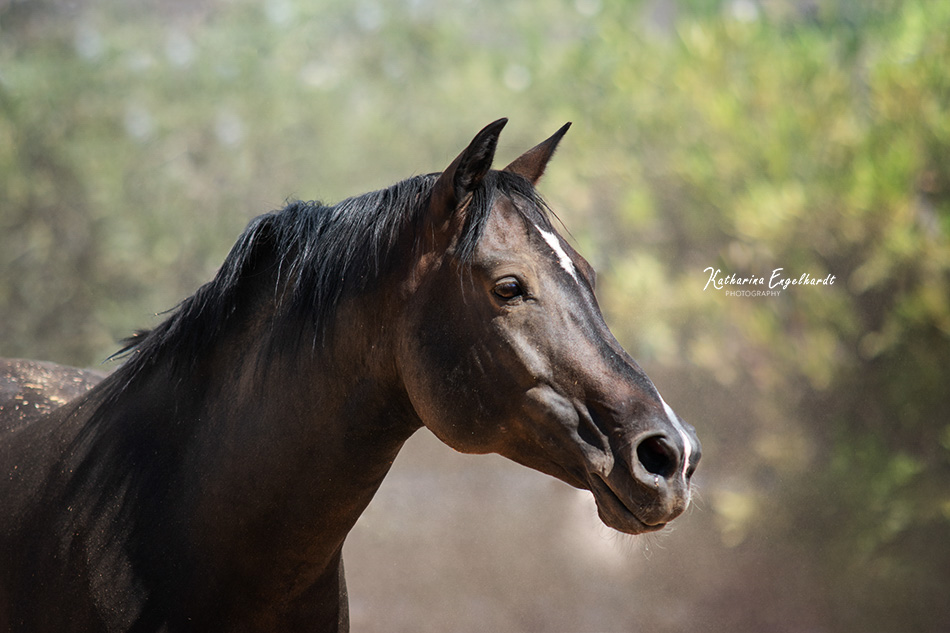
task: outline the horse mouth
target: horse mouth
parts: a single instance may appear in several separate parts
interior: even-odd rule
[[[594,497],[601,521],[607,526],[624,533],[635,535],[656,531],[663,529],[668,524],[665,522],[647,523],[625,502],[617,495],[606,481],[600,475],[595,475],[590,478],[590,489]]]

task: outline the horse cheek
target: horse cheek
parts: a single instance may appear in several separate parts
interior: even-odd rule
[[[399,361],[401,377],[409,399],[420,421],[444,443],[456,450],[465,453],[484,453],[492,451],[492,441],[485,429],[486,407],[482,399],[482,390],[476,387],[480,371],[475,344],[461,339],[457,332],[449,332],[438,326],[429,326],[403,339]]]

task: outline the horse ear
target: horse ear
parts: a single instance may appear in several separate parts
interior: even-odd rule
[[[523,154],[506,167],[505,170],[522,176],[536,185],[542,176],[548,162],[554,153],[561,139],[570,127],[572,123],[568,122],[557,131],[554,135]]]
[[[448,220],[455,211],[466,202],[471,193],[479,186],[491,167],[500,132],[507,122],[507,118],[502,118],[488,125],[477,134],[468,146],[442,173],[434,185],[430,210],[443,217],[437,219],[443,221]]]

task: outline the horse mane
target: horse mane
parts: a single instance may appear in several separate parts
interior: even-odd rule
[[[389,187],[345,199],[331,207],[315,201],[291,201],[284,208],[255,218],[239,237],[213,279],[170,311],[170,316],[153,330],[140,330],[124,341],[123,347],[109,359],[125,357],[126,362],[114,372],[118,379],[117,390],[121,390],[164,350],[171,350],[171,363],[178,368],[199,358],[239,309],[248,277],[267,276],[267,266],[274,281],[274,300],[278,305],[278,317],[296,325],[307,324],[317,336],[324,336],[332,326],[337,305],[344,296],[369,291],[397,262],[397,247],[406,230],[412,230],[418,238],[433,188],[439,173],[411,177]],[[502,171],[490,171],[466,207],[466,220],[454,253],[463,264],[469,262],[485,229],[495,199],[504,195],[521,203],[514,205],[526,221],[550,230],[552,212],[530,182],[518,175]],[[283,331],[279,334],[290,344],[300,343]]]

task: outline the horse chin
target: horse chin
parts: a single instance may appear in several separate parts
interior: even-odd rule
[[[592,476],[589,487],[593,495],[597,508],[599,517],[605,525],[620,532],[628,534],[635,535],[661,530],[666,526],[667,522],[646,523],[617,495],[603,479],[597,476]]]
[[[589,470],[580,468],[565,468],[562,463],[540,459],[535,460],[527,459],[524,453],[509,455],[503,451],[496,451],[523,465],[556,478],[575,488],[590,491],[594,498],[601,521],[607,526],[620,532],[635,535],[662,530],[673,517],[668,520],[660,522],[641,517],[630,508],[642,505],[632,499],[627,503],[614,491],[603,477]]]

